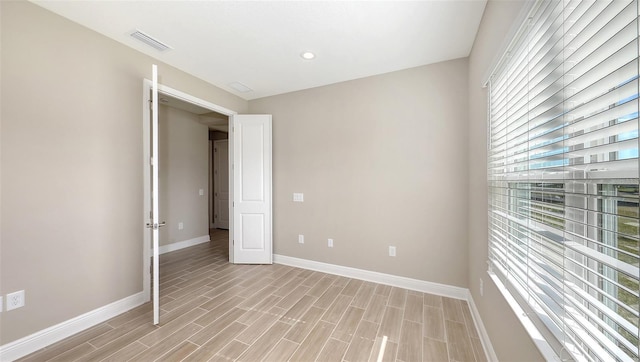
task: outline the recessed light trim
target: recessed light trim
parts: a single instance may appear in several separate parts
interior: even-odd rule
[[[303,59],[307,60],[311,60],[315,58],[315,54],[314,53],[309,51],[306,51],[300,54],[300,55]]]

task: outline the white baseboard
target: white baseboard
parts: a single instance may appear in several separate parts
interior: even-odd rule
[[[274,254],[274,263],[282,264],[332,274],[398,287],[452,298],[456,299],[467,300],[468,296],[468,289],[404,277],[359,269],[320,262]]]
[[[40,331],[10,343],[0,346],[0,361],[6,362],[13,361],[73,335],[132,309],[144,303],[144,294],[141,292],[125,298],[76,317]]]
[[[487,360],[490,361],[498,361],[498,359],[487,332],[485,328],[481,318],[470,291],[469,292],[467,297],[467,301],[469,305],[476,329],[477,330],[482,344],[485,351]]]
[[[199,237],[191,239],[173,243],[166,245],[160,246],[158,249],[159,255],[164,254],[169,252],[178,250],[210,241],[210,235],[204,235]]]

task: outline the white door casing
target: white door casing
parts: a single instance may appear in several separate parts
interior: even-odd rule
[[[231,117],[232,122],[231,135],[233,147],[232,160],[233,188],[232,215],[233,252],[232,261],[237,264],[272,264],[272,119],[271,115],[235,115]]]
[[[229,229],[229,154],[228,149],[229,145],[228,140],[215,140],[214,145],[214,224],[216,228]]]

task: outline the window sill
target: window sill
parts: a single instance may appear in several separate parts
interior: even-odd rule
[[[511,308],[522,325],[529,335],[543,357],[547,361],[563,361],[554,350],[552,346],[544,337],[540,331],[531,320],[527,314],[511,294],[497,275],[491,271],[487,271],[487,273],[493,281]]]

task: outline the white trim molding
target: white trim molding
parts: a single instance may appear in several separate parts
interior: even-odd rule
[[[192,95],[162,84],[158,84],[158,92],[181,100],[191,104],[196,105],[227,116],[236,115],[237,112],[210,102]]]
[[[469,293],[468,289],[399,276],[337,265],[297,258],[282,255],[274,254],[274,263],[292,266],[337,275],[393,286],[456,299],[467,300]]]
[[[471,313],[476,329],[477,330],[488,361],[498,361],[498,358],[492,345],[489,336],[483,323],[478,310],[473,299],[470,290],[467,297],[467,299],[471,312]]]
[[[204,235],[199,237],[191,239],[173,243],[161,246],[158,249],[159,255],[174,251],[186,248],[192,246],[208,242],[210,241],[210,235]]]
[[[18,359],[87,329],[132,309],[144,303],[144,293],[141,292],[96,309],[76,317],[30,335],[10,343],[0,346],[0,361],[6,362]]]

